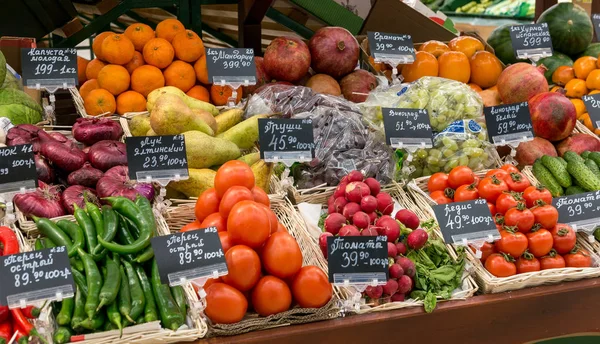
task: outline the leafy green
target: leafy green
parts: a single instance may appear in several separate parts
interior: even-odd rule
[[[8,117],[13,125],[24,124],[35,124],[43,120],[41,106],[34,101],[30,96],[20,90],[12,89],[2,89],[0,92],[0,117]]]
[[[322,230],[320,231],[325,231],[324,228],[324,222],[328,215],[328,213],[326,212],[322,214],[321,215],[318,222],[318,227]]]

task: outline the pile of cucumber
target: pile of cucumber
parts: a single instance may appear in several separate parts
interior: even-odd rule
[[[573,151],[568,151],[561,157],[553,157],[545,155],[536,161],[533,166],[533,173],[537,180],[550,191],[553,197],[577,194],[592,191],[596,191],[600,190],[600,152],[592,152],[586,151],[579,155]]]

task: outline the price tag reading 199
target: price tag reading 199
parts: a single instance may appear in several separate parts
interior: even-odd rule
[[[50,87],[54,86],[63,87],[74,87],[78,84],[77,57],[76,49],[70,48],[24,48],[21,55],[22,71],[25,86],[34,88],[39,85],[41,87]]]

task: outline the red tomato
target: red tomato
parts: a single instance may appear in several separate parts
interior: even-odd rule
[[[214,188],[210,188],[202,193],[198,199],[195,205],[195,214],[196,218],[200,223],[209,215],[213,213],[218,212],[220,200]]]
[[[477,186],[479,185],[480,179],[477,175],[474,175],[474,182],[471,184],[475,184]]]
[[[262,250],[261,257],[264,268],[268,273],[279,278],[284,279],[294,276],[299,271],[302,266],[302,253],[298,244],[294,238],[290,234],[283,232],[276,232],[270,236]]]
[[[566,267],[572,267],[581,268],[592,267],[592,261],[590,253],[586,250],[580,248],[575,251],[567,254],[563,257],[565,261]]]
[[[555,252],[556,251],[552,251],[547,255],[546,255],[540,258],[540,264],[541,270],[551,269],[558,268],[563,268],[567,265],[563,257]]]
[[[497,199],[495,203],[497,213],[504,215],[508,210],[517,206],[519,201],[523,200],[519,195],[513,192],[503,192]]]
[[[508,176],[508,172],[502,169],[491,169],[493,170],[489,170],[485,175],[485,177],[488,177],[495,176],[499,179],[505,180],[504,179]]]
[[[478,187],[479,196],[485,199],[489,202],[496,202],[497,198],[505,191],[508,191],[508,186],[504,181],[500,179],[495,176],[486,177],[481,180]]]
[[[319,308],[325,305],[331,300],[333,291],[326,274],[319,268],[315,266],[303,266],[293,279],[291,286],[293,297],[300,307],[305,308]]]
[[[267,316],[285,311],[286,311],[290,308],[292,300],[291,292],[287,284],[282,280],[273,276],[263,276],[252,291],[252,306],[260,316]]]
[[[223,232],[227,231],[227,223],[226,219],[223,218],[220,213],[215,213],[206,217],[204,221],[201,224],[199,228],[201,228],[216,227],[218,232]]]
[[[451,170],[448,176],[448,182],[451,188],[456,189],[461,185],[465,185],[472,184],[475,176],[470,168],[466,166],[457,166]]]
[[[550,192],[543,187],[539,188],[533,185],[526,188],[523,193],[523,198],[525,199],[527,207],[529,208],[533,207],[536,203],[536,201],[541,200],[547,204],[552,204],[552,196]]]
[[[448,181],[448,175],[445,173],[441,172],[437,172],[430,176],[427,185],[429,193],[440,190],[442,191],[450,187]]]
[[[227,229],[231,242],[235,244],[241,244],[250,246],[252,248],[260,248],[268,238],[271,232],[271,228],[269,216],[260,205],[253,201],[242,201],[234,206],[231,211],[227,220]]]
[[[241,291],[247,291],[253,288],[260,278],[261,274],[261,263],[258,255],[254,250],[247,246],[243,245],[237,245],[230,248],[225,255],[225,259],[228,267],[228,274],[221,277],[225,283]]]
[[[553,206],[549,204],[545,204],[543,205],[538,205],[532,208],[531,209],[535,219],[535,222],[540,224],[544,228],[550,229],[556,226],[558,219],[558,213],[557,209]]]
[[[501,239],[497,243],[497,247],[500,252],[505,253],[510,255],[514,258],[520,257],[525,251],[528,247],[528,239],[523,233],[519,232],[514,232],[506,230],[500,231]]]
[[[270,229],[270,233],[272,234],[278,231],[278,224],[279,222],[277,217],[270,207],[258,202],[255,203],[260,206],[265,212],[268,216],[269,217]]]
[[[242,186],[232,186],[226,191],[221,200],[219,207],[219,212],[224,219],[227,219],[230,212],[234,205],[244,200],[248,200],[253,201],[254,197],[250,190]]]
[[[289,233],[286,227],[282,224],[280,223],[282,222],[278,222],[278,227],[277,232],[282,232]]]
[[[527,252],[517,259],[516,263],[517,273],[524,273],[538,271],[541,269],[540,265],[540,261],[534,256],[530,253]]]
[[[550,233],[552,234],[553,242],[553,248],[560,254],[565,254],[571,251],[575,247],[576,243],[576,234],[572,228],[566,224],[558,224],[551,228]]]
[[[540,229],[526,234],[529,244],[529,249],[530,253],[537,257],[541,257],[546,255],[552,250],[553,242],[552,234],[547,230],[542,228]]]
[[[507,171],[509,173],[513,173],[513,172],[517,173],[520,172],[517,167],[511,164],[503,164],[505,165],[501,166],[501,169]]]
[[[511,191],[520,192],[522,192],[528,187],[532,185],[526,176],[519,172],[513,172],[506,176],[504,179],[508,186]]]
[[[468,185],[462,185],[458,187],[454,193],[454,201],[457,202],[467,201],[474,200],[479,198],[477,187],[475,184],[470,184]]]
[[[535,222],[535,218],[532,212],[527,208],[523,202],[519,202],[517,207],[509,209],[504,216],[504,224],[511,227],[516,226],[520,232],[524,233],[528,233],[532,228]]]
[[[502,254],[498,253],[492,253],[487,259],[485,263],[485,268],[493,275],[497,277],[508,277],[516,274],[517,270],[513,258],[507,255]]]
[[[218,170],[214,179],[214,186],[218,196],[222,197],[229,188],[233,186],[242,186],[250,190],[255,186],[255,177],[249,165],[239,160],[232,160],[223,164]]]
[[[218,232],[219,238],[223,249],[223,253],[227,253],[228,250],[233,246],[230,241],[229,238],[229,234],[226,232]]]
[[[480,261],[485,264],[485,260],[493,253],[497,253],[496,247],[494,243],[484,242],[482,246],[481,246],[479,250],[481,253]],[[473,246],[469,245],[473,253],[476,253],[477,249]]]
[[[196,220],[184,226],[180,229],[180,232],[185,232],[190,231],[197,230],[204,227],[201,227],[201,223],[198,222],[198,220]]]
[[[451,198],[447,196],[445,191],[438,190],[431,193],[430,196],[437,204],[446,204],[451,203],[453,202],[452,198]],[[448,190],[452,190],[450,189],[445,189]]]
[[[209,319],[214,323],[229,324],[238,322],[242,320],[246,313],[248,306],[246,298],[240,291],[224,283],[215,283],[206,288],[206,307],[204,312]]]
[[[488,202],[487,204],[491,215],[493,216],[497,213],[497,209],[495,205],[492,203]]]
[[[267,193],[261,188],[257,186],[255,186],[251,189],[254,199],[254,201],[265,205],[270,208],[270,200]]]

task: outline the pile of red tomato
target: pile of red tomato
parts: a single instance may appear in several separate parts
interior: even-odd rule
[[[302,266],[303,259],[301,250],[295,239],[279,221],[270,207],[270,202],[267,194],[256,186],[253,172],[246,163],[234,160],[223,164],[217,172],[214,182],[214,188],[208,189],[200,195],[195,207],[196,220],[182,229],[182,231],[196,230],[212,226],[217,227],[229,273],[219,278],[208,280],[203,287],[206,292],[206,307],[204,312],[213,323],[231,324],[241,321],[251,307],[261,316],[267,316],[289,310],[295,304],[304,308],[319,308],[328,303],[332,296],[332,288],[327,276],[318,266]]]
[[[589,267],[593,264],[590,253],[577,245],[576,234],[569,225],[558,223],[558,211],[552,205],[552,196],[547,189],[532,186],[529,180],[514,165],[506,164],[500,168],[488,171],[481,181],[467,166],[459,166],[447,173],[436,173],[429,178],[428,187],[431,198],[439,204],[474,200],[480,198],[485,199],[502,238],[494,243],[486,243],[479,249],[482,254],[480,260],[491,274],[497,277],[506,277],[518,274],[556,268],[573,267]]]

